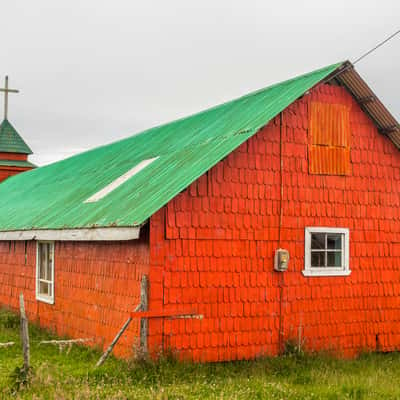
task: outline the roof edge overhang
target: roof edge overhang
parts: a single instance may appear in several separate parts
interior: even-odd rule
[[[28,150],[20,151],[16,149],[8,149],[0,148],[0,153],[17,154],[30,155],[34,154],[32,150],[30,148],[28,153]]]
[[[380,133],[388,137],[395,145],[400,150],[400,124],[369,86],[356,70],[350,61],[345,61],[340,67],[324,80],[322,81],[323,83],[334,79],[348,90],[360,107],[372,120]]]
[[[35,240],[52,241],[125,241],[138,239],[140,234],[140,226],[135,227],[118,227],[96,228],[59,229],[48,229],[26,230],[0,231],[0,240],[15,241]]]

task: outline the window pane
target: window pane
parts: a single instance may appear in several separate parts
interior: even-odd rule
[[[327,248],[330,249],[339,249],[339,251],[342,247],[342,235],[340,234],[330,234],[328,235],[327,236]]]
[[[329,267],[339,267],[343,266],[341,264],[342,252],[338,251],[339,252],[328,252],[327,255],[327,263]]]
[[[40,279],[46,279],[46,272],[45,268],[46,264],[45,253],[45,246],[44,244],[40,244],[39,247],[39,275]]]
[[[51,295],[50,290],[50,285],[47,283],[43,282],[39,282],[39,293],[45,295],[49,296]]]
[[[50,261],[47,265],[47,280],[52,281],[52,269]]]
[[[325,234],[323,233],[312,233],[311,236],[311,249],[325,249]]]
[[[314,267],[325,267],[325,252],[321,251],[311,252],[311,266]]]
[[[53,254],[54,246],[50,243],[47,244],[48,248],[48,256],[49,262],[52,262],[53,256]]]
[[[39,278],[42,279],[46,279],[46,273],[45,268],[43,263],[41,262],[39,266]]]
[[[47,272],[47,280],[52,280],[52,263],[51,248],[51,244],[47,244],[48,248],[47,246],[48,261],[46,266]]]
[[[48,280],[47,273],[48,253],[48,249],[47,244],[43,243],[41,244],[40,245],[39,249],[40,255],[39,253],[40,264],[39,269],[40,267],[39,274],[40,278]]]

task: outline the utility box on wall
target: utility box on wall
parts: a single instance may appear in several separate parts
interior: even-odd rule
[[[287,270],[288,269],[289,255],[289,254],[288,250],[284,249],[277,249],[275,253],[274,262],[274,270],[279,272],[283,272]]]

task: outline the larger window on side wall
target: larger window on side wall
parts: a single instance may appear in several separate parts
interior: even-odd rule
[[[36,277],[36,299],[50,304],[54,304],[54,242],[37,242],[37,254]]]
[[[305,232],[305,263],[303,275],[308,276],[345,276],[351,273],[349,266],[349,230],[345,228],[306,227]]]

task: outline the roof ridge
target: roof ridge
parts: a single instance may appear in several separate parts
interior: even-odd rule
[[[306,78],[319,73],[323,71],[332,69],[336,70],[348,61],[340,61],[342,62],[335,63],[304,74],[295,76],[287,80],[284,80],[254,91],[245,94],[238,97],[210,107],[195,113],[172,120],[135,133],[125,137],[112,141],[108,143],[91,148],[77,154],[71,156],[65,159],[60,160],[46,166],[62,162],[67,159],[73,158],[85,153],[89,153],[109,146],[118,144],[149,133],[153,133],[157,130],[163,128],[182,122],[189,120],[195,117],[199,117],[207,113],[221,109],[234,103],[263,93],[276,87],[278,87],[284,84],[290,84],[297,80]]]
[[[250,92],[230,100],[224,101],[224,102],[210,107],[186,116],[175,119],[150,128],[140,132],[138,132],[129,136],[110,143],[111,144],[123,141],[131,138],[154,130],[171,124],[189,119],[196,116],[200,116],[211,111],[216,110],[223,107],[244,99],[260,94],[279,86],[292,83],[297,80],[305,78],[323,71],[327,69],[335,68],[337,69],[348,61],[340,61],[342,62],[335,63],[304,74],[295,76],[286,80],[283,80],[279,82]]]
[[[335,72],[342,63],[338,63],[298,77],[268,87],[181,119],[173,121],[112,143],[26,173],[20,174],[6,180],[0,184],[0,231],[47,229],[70,229],[119,226],[139,226],[158,210],[193,182],[255,134],[277,115],[309,90]],[[143,161],[158,156],[157,160],[147,166],[95,203],[84,202],[89,198],[106,187]]]

